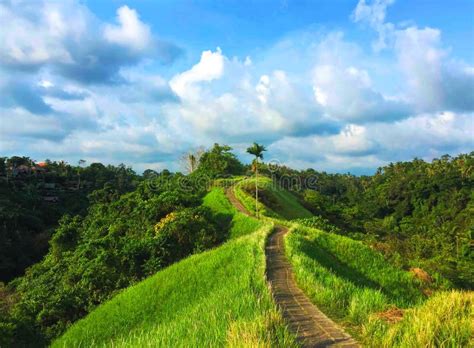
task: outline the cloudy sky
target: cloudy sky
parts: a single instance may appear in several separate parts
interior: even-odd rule
[[[37,160],[52,159],[76,163],[79,159],[115,164],[126,163],[139,172],[147,168],[180,170],[177,160],[184,151],[218,142],[231,145],[244,161],[248,160],[244,150],[253,140],[268,145],[266,157],[297,168],[314,168],[331,172],[371,173],[379,166],[395,161],[417,157],[429,160],[447,153],[453,155],[474,151],[474,2],[470,0],[439,1],[384,0],[292,1],[260,0],[193,1],[189,0],[82,1],[0,0],[0,156],[25,155]]]

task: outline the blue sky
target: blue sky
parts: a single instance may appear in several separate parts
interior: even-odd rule
[[[184,152],[217,142],[230,144],[244,161],[245,147],[254,140],[266,144],[269,150],[266,158],[299,168],[313,168],[334,172],[371,173],[379,166],[395,161],[418,157],[429,160],[447,153],[452,155],[473,150],[474,80],[474,2],[469,0],[441,1],[378,0],[374,1],[155,1],[147,0],[125,1],[32,1],[0,0],[0,21],[5,24],[0,35],[0,155],[27,155],[35,159],[64,159],[72,163],[82,159],[116,164],[123,162],[140,171],[147,168],[180,170],[178,157]]]

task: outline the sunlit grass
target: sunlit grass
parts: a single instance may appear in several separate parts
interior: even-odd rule
[[[421,291],[419,281],[410,274],[387,263],[380,254],[361,243],[345,237],[301,226],[295,225],[291,233],[287,235],[285,242],[287,254],[293,267],[298,284],[314,303],[330,316],[344,325],[365,344],[374,347],[429,347],[434,346],[459,347],[466,346],[467,338],[471,332],[467,323],[472,321],[472,294],[458,292],[437,294],[427,301]],[[405,314],[400,323],[390,323],[379,314],[395,308],[402,308]]]
[[[267,224],[257,232],[228,242],[216,249],[192,256],[162,271],[142,282],[126,290],[72,326],[63,336],[53,343],[53,347],[102,346],[124,346],[131,347],[154,346],[172,347],[185,346],[269,346],[280,346],[285,347],[294,345],[293,337],[287,331],[273,303],[264,278],[265,261],[264,250],[264,241],[271,228],[271,224]]]
[[[236,238],[253,232],[257,229],[262,226],[263,223],[242,213],[237,211],[228,200],[222,188],[216,187],[211,190],[204,198],[203,205],[209,207],[213,212],[221,227],[229,231],[229,238]]]
[[[264,195],[273,203],[266,206],[259,200],[258,207],[259,213],[265,216],[283,219],[288,219],[307,218],[313,215],[299,203],[297,198],[293,194],[286,190],[280,188],[277,183],[273,183],[272,179],[265,177],[259,177],[258,182],[259,191],[262,197]],[[254,190],[255,183],[255,179],[246,179],[237,183],[234,188],[235,195],[250,212],[255,213],[255,199],[245,191],[244,187]]]
[[[423,305],[407,310],[403,318],[400,322],[391,325],[376,315],[372,315],[369,321],[363,328],[363,335],[368,338],[368,345],[372,347],[404,347],[408,348],[429,347],[474,347],[474,292],[452,291],[450,292],[438,292]]]

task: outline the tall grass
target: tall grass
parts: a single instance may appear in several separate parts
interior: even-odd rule
[[[387,263],[382,256],[360,242],[345,237],[294,224],[292,230],[285,238],[286,251],[294,270],[298,284],[314,303],[329,315],[344,325],[366,345],[374,347],[428,347],[435,346],[460,347],[466,344],[470,331],[467,322],[472,321],[472,293],[440,293],[425,302],[425,297],[420,290],[419,281],[410,274]],[[389,313],[397,308],[403,308],[405,312],[403,319],[398,324],[389,323],[382,313]],[[422,333],[419,338],[417,330]]]
[[[395,324],[391,325],[376,315],[372,315],[369,321],[363,328],[363,335],[368,338],[369,346],[386,348],[393,347],[404,347],[408,348],[429,347],[474,347],[474,292],[450,291],[452,292],[438,292],[423,305],[407,310],[402,320]]]
[[[347,237],[324,232],[320,230],[310,228],[297,225],[295,232],[292,236],[299,241],[300,249],[307,253],[311,253],[312,257],[330,269],[353,282],[358,282],[362,285],[378,289],[386,295],[398,306],[402,307],[418,303],[423,300],[424,296],[420,290],[421,282],[410,273],[402,270],[388,263],[382,255],[361,242]],[[328,259],[329,255],[333,257]]]
[[[279,188],[270,178],[264,177],[260,177],[258,180],[258,185],[261,199],[265,196],[268,201],[265,206],[260,199],[258,203],[258,207],[260,214],[269,217],[284,219],[290,219],[307,218],[313,215],[299,203],[297,198],[290,192]],[[255,179],[246,179],[238,182],[234,187],[234,191],[236,196],[241,202],[250,212],[255,213],[255,199],[246,191],[255,189]]]
[[[223,188],[219,187],[214,187],[204,198],[203,205],[211,209],[221,228],[228,230],[230,239],[239,237],[253,232],[263,225],[261,224],[263,223],[242,213],[237,211],[235,207],[230,203],[225,195]]]
[[[264,279],[265,260],[264,251],[264,239],[272,228],[272,224],[267,224],[255,233],[229,241],[219,248],[190,257],[162,271],[142,282],[126,290],[75,324],[61,337],[53,343],[53,347],[106,346],[115,347],[146,347],[151,346],[174,347],[235,346],[290,347],[295,345],[294,338],[290,335],[273,303]]]

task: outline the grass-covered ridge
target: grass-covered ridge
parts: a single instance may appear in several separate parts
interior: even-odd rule
[[[140,283],[126,290],[75,324],[60,338],[53,343],[53,347],[102,346],[182,346],[183,342],[188,346],[215,346],[232,345],[255,346],[259,344],[263,346],[294,346],[293,338],[287,331],[273,303],[264,279],[265,262],[264,249],[265,238],[271,229],[271,224],[267,224],[255,233],[227,242],[219,248],[190,257],[162,271]]]
[[[346,233],[333,228],[334,233],[330,233],[303,225],[308,216],[303,213],[300,220],[288,221],[288,216],[268,207],[269,202],[278,207],[289,207],[276,195],[265,202],[265,198],[259,202],[259,210],[265,218],[292,228],[285,241],[287,254],[292,264],[298,284],[314,303],[320,307],[324,312],[344,326],[358,338],[363,345],[373,347],[464,347],[472,345],[473,329],[471,324],[474,320],[474,296],[472,292],[452,291],[438,291],[428,298],[424,292],[430,293],[439,287],[444,287],[444,283],[424,284],[412,274],[388,262],[381,253],[361,242],[336,233]],[[255,200],[242,185],[255,185],[253,180],[245,180],[235,187],[236,196],[244,203],[248,210],[255,211]],[[268,178],[259,179],[259,185],[264,190],[271,191],[267,186],[272,184]],[[316,225],[333,227],[323,219]]]
[[[410,273],[392,266],[377,252],[360,242],[349,238],[294,224],[291,232],[286,238],[286,252],[293,266],[298,284],[314,303],[329,315],[350,329],[367,346],[378,347],[467,346],[471,330],[468,324],[473,318],[473,300],[472,293],[455,292],[449,293],[441,292],[426,301],[426,297],[421,290],[422,284]],[[403,315],[403,319],[392,316]],[[422,332],[422,338],[416,331]]]
[[[262,222],[255,219],[251,218],[240,212],[231,204],[225,195],[224,189],[220,187],[215,187],[204,197],[203,204],[211,210],[222,228],[228,230],[228,237],[231,239],[254,232],[257,229],[262,226]]]
[[[278,184],[273,182],[269,177],[259,177],[258,181],[259,193],[259,201],[258,205],[260,214],[276,218],[291,220],[291,219],[306,218],[313,216],[308,210],[301,205],[296,197],[289,191],[281,189]],[[234,190],[236,196],[249,211],[255,213],[255,179],[247,179],[239,182],[235,185]]]

